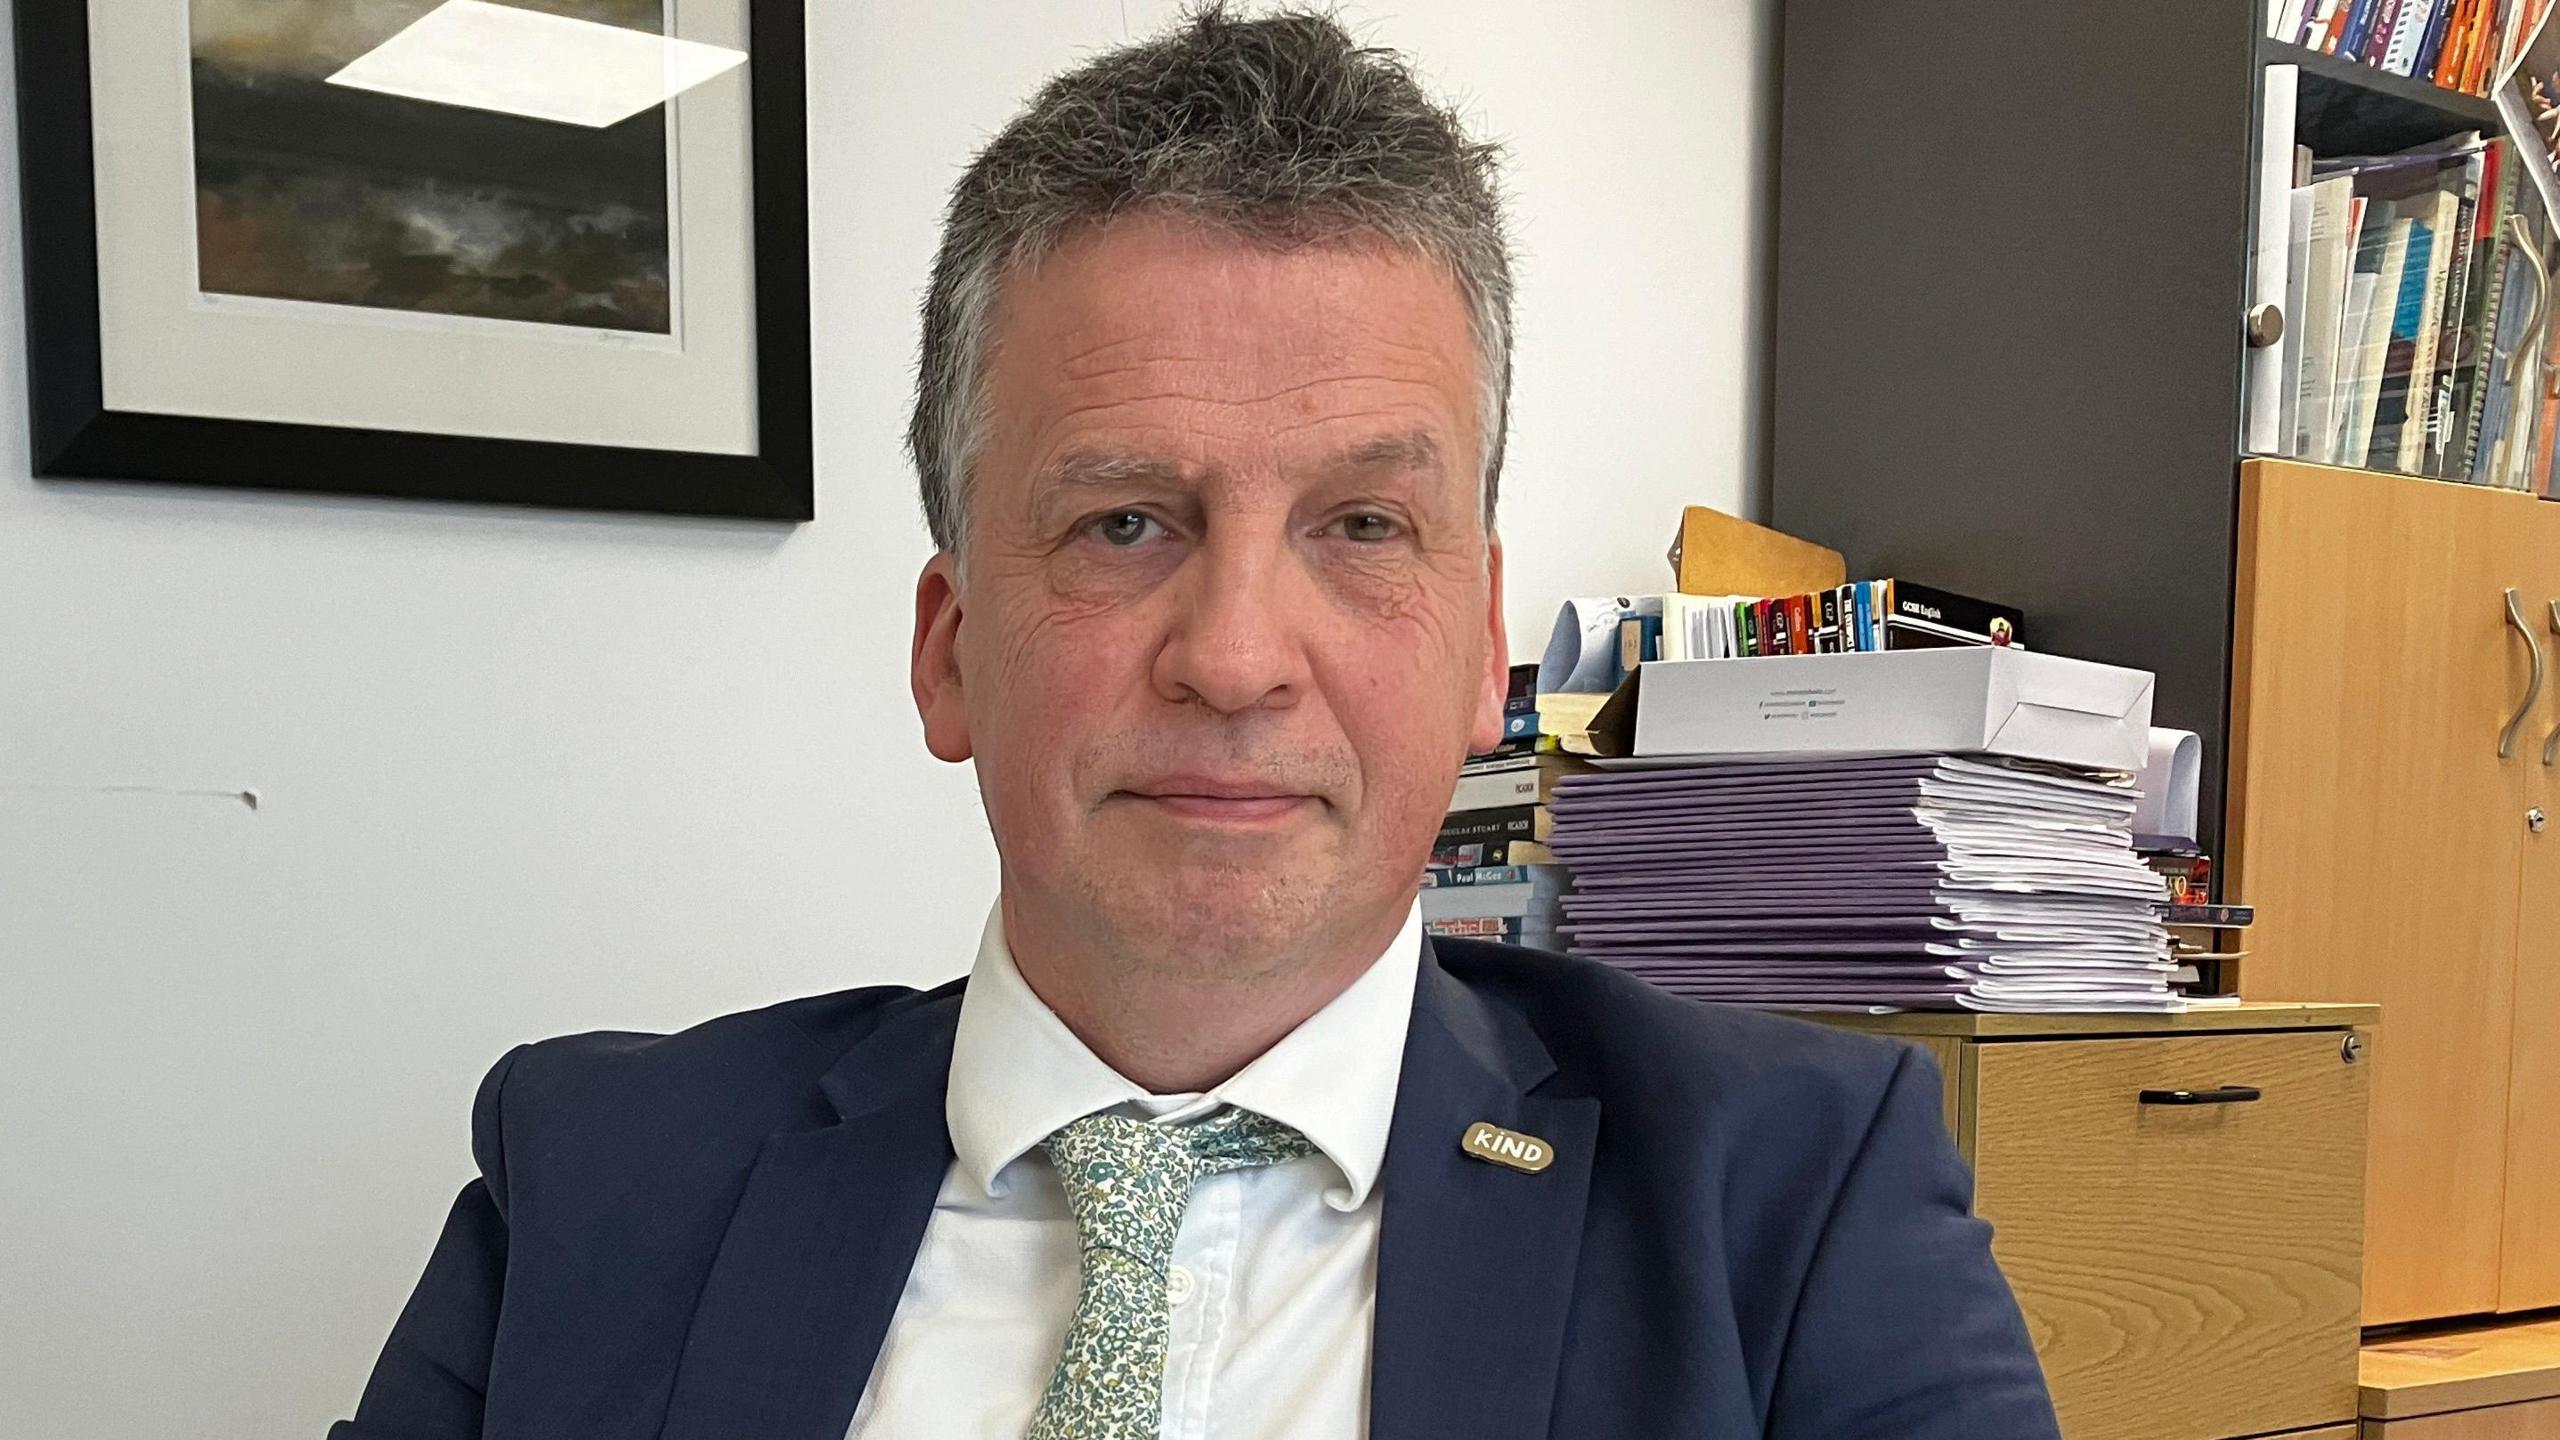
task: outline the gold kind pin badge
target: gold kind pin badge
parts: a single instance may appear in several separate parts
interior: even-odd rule
[[[1553,1147],[1543,1139],[1503,1128],[1484,1120],[1470,1126],[1462,1138],[1461,1149],[1470,1156],[1530,1173],[1536,1173],[1548,1167],[1554,1159]]]

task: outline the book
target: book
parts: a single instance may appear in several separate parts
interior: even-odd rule
[[[1500,755],[1471,760],[1463,765],[1448,808],[1452,813],[1497,809],[1520,804],[1542,804],[1551,799],[1554,788],[1563,777],[1591,768],[1584,758],[1558,752]]]
[[[2283,312],[2288,343],[2288,372],[2283,380],[2277,423],[2279,452],[2298,456],[2306,453],[2301,434],[2301,398],[2308,368],[2309,328],[2306,323],[2314,197],[2312,187],[2306,184],[2288,191],[2287,270]]]
[[[1553,822],[1552,812],[1546,805],[1516,804],[1498,808],[1452,812],[1446,817],[1435,841],[1435,849],[1475,841],[1495,842],[1519,839],[1545,841],[1550,838]]]
[[[2393,216],[2381,205],[2370,205],[2365,229],[2374,242],[2359,258],[2359,276],[2371,281],[2363,308],[2363,328],[2356,347],[2355,389],[2346,396],[2347,413],[2343,421],[2338,464],[2362,466],[2372,447],[2384,364],[2388,352],[2390,328],[2406,265],[2412,221]]]
[[[1484,864],[1468,866],[1447,866],[1435,864],[1426,868],[1422,884],[1426,888],[1453,886],[1479,886],[1536,883],[1543,878],[1541,872],[1562,867],[1515,864]]]
[[[2462,312],[2454,334],[2454,355],[2443,400],[2446,434],[2439,462],[2429,473],[2448,478],[2467,479],[2472,446],[2476,443],[2482,386],[2482,361],[2488,349],[2507,241],[2505,217],[2513,202],[2517,167],[2509,162],[2509,143],[2501,139],[2484,150],[2480,202],[2475,208]]]
[[[1530,917],[1552,926],[1563,920],[1561,897],[1571,888],[1567,868],[1561,865],[1475,867],[1470,870],[1426,870],[1419,903],[1424,920]]]
[[[2355,0],[2345,25],[2333,48],[2333,53],[2352,59],[2361,59],[2365,41],[2372,32],[2382,0]]]
[[[1489,840],[1478,839],[1436,844],[1428,859],[1431,866],[1445,868],[1463,868],[1554,863],[1551,848],[1543,842],[1521,839]]]
[[[2359,53],[2359,57],[2375,68],[2384,68],[2392,51],[2393,42],[2400,29],[2400,20],[2419,0],[2384,0],[2371,33]]]
[[[1424,922],[1425,933],[1433,937],[1465,939],[1510,944],[1527,948],[1553,951],[1560,949],[1556,929],[1522,918],[1514,917],[1499,919],[1459,919]]]
[[[2212,904],[2193,901],[2175,901],[2162,907],[2163,923],[2213,929],[2235,929],[2246,928],[2254,924],[2254,906]]]
[[[2435,6],[2430,23],[2409,71],[2403,72],[2414,76],[2432,76],[2441,55],[2452,17],[2459,5],[2459,0],[2443,0]]]
[[[2432,27],[2438,0],[2405,0],[2386,41],[2380,68],[2391,74],[2405,76],[2414,75],[2417,58],[2427,33]]]
[[[2467,312],[2473,251],[2477,248],[2481,189],[2486,167],[2485,149],[2466,158],[2453,227],[2453,247],[2438,308],[2436,342],[2429,374],[2417,474],[2443,475],[2454,434],[2452,395],[2461,344],[2462,326]]]
[[[2461,197],[2456,191],[2435,192],[2428,213],[2428,229],[2432,239],[2426,278],[2416,317],[2404,422],[2400,431],[2400,447],[2392,468],[2411,474],[2423,473],[2435,390],[2436,359],[2442,335],[2442,319],[2454,260],[2466,239],[2460,220]]]
[[[1924,648],[1932,636],[1962,643],[2019,644],[2024,634],[2024,614],[2013,607],[1899,579],[1880,580],[1882,620],[1887,629],[1881,649]],[[1894,636],[1897,629],[1904,638],[1898,644]]]
[[[2350,177],[2334,176],[2307,187],[2309,206],[2303,301],[2296,312],[2302,331],[2300,387],[2292,453],[2320,463],[2334,463],[2340,352],[2355,240],[2351,220],[2356,204]]]
[[[2416,360],[2421,313],[2425,303],[2434,237],[2432,228],[2412,220],[2410,224],[2397,297],[2391,306],[2389,336],[2378,380],[2371,441],[2361,463],[2371,469],[2397,469],[2402,451],[2402,433],[2407,424],[2411,373]]]

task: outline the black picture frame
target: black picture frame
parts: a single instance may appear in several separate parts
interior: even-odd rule
[[[758,454],[750,456],[464,436],[110,410],[103,397],[88,17],[84,0],[14,0],[32,466],[37,478],[87,478],[546,507],[804,521],[814,518],[809,309],[805,15],[797,0],[748,0]]]

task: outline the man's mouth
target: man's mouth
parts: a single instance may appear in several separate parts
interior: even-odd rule
[[[1167,777],[1125,790],[1121,794],[1152,804],[1170,815],[1187,820],[1233,823],[1265,822],[1286,818],[1317,802],[1317,797],[1259,780],[1185,775]]]

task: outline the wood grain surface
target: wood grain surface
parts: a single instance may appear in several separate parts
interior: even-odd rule
[[[2396,1418],[2560,1398],[2560,1317],[2379,1337],[2364,1347],[2360,1359],[2361,1413],[2369,1418]]]
[[[2391,1421],[2364,1420],[2361,1440],[2560,1440],[2560,1401],[2545,1401]]]
[[[2344,1061],[2337,1031],[1976,1044],[1974,1058],[1977,1211],[1995,1225],[1995,1252],[2016,1289],[2070,1440],[2207,1440],[2351,1421],[2355,1416],[2364,1094],[2371,1065]],[[2256,1103],[2189,1106],[2143,1105],[2140,1090],[2258,1086]]]
[[[2528,746],[2501,762],[2496,742],[2527,691],[2527,649],[2506,623],[2503,588],[2528,582],[2529,537],[2548,509],[2531,496],[2348,470],[2260,461],[2244,465],[2235,626],[2230,802],[2223,898],[2259,908],[2241,981],[2250,998],[2379,1002],[2383,1013],[2374,1068],[2364,1293],[2369,1325],[2497,1308],[2519,874],[2525,837],[2520,794]]]

